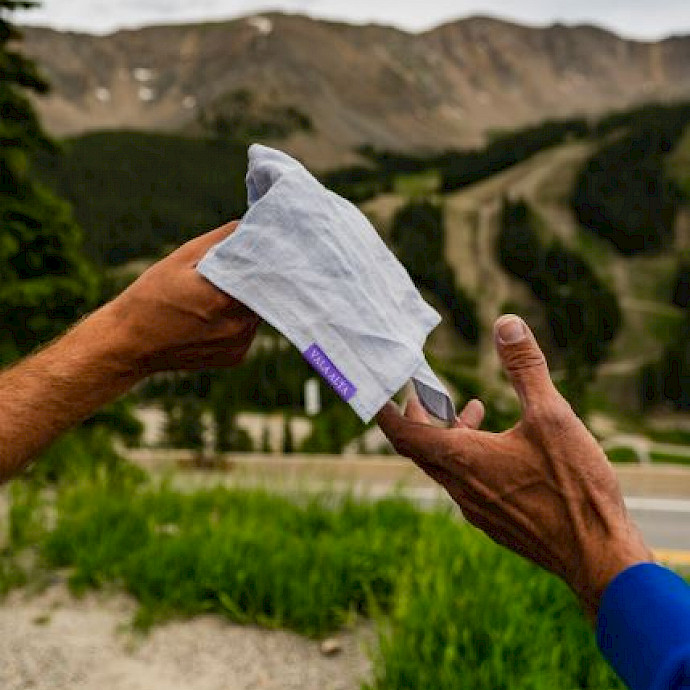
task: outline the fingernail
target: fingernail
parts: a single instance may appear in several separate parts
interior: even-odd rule
[[[506,344],[514,344],[522,340],[526,334],[526,328],[524,322],[517,316],[510,315],[502,318],[498,325],[498,335],[501,341]]]

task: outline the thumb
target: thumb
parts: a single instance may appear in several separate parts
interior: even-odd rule
[[[523,410],[532,407],[558,394],[551,380],[545,358],[533,334],[524,321],[517,316],[510,314],[501,317],[497,320],[494,329],[496,347],[504,367],[520,400]]]

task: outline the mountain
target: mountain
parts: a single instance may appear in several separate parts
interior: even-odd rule
[[[593,26],[534,28],[482,17],[453,22],[418,35],[379,25],[357,26],[275,13],[220,23],[146,28],[96,36],[26,27],[24,50],[40,62],[53,85],[53,93],[39,102],[39,110],[49,130],[61,136],[99,129],[216,130],[281,144],[317,168],[345,162],[356,147],[365,144],[396,150],[428,150],[477,144],[487,133],[565,115],[599,113],[644,101],[671,99],[690,96],[690,36],[679,36],[652,43],[627,40]]]

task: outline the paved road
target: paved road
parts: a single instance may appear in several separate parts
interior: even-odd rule
[[[631,514],[642,531],[648,544],[654,548],[667,552],[680,552],[677,554],[667,554],[675,560],[687,561],[690,565],[690,500],[680,499],[637,497],[626,497],[626,504]],[[420,506],[428,507],[446,499],[440,492],[425,487],[409,488],[404,492]],[[387,487],[383,486],[368,493],[373,496],[386,494]],[[680,554],[687,551],[687,555]]]
[[[646,541],[653,549],[658,559],[672,565],[690,567],[690,500],[678,499],[642,497],[626,497],[626,504],[632,516],[642,531]],[[405,492],[420,506],[429,507],[447,499],[436,490],[423,487],[409,489]],[[385,495],[386,487],[382,487],[380,493]]]
[[[688,551],[688,561],[690,561],[690,500],[635,497],[630,497],[625,500],[630,512],[642,530],[647,542],[655,549]]]

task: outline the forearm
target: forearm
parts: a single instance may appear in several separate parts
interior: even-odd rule
[[[0,480],[5,480],[22,469],[34,456],[47,446],[62,432],[86,418],[101,406],[127,391],[141,377],[135,365],[136,359],[135,344],[127,342],[113,309],[106,306],[88,317],[59,339],[41,351],[0,374]]]

